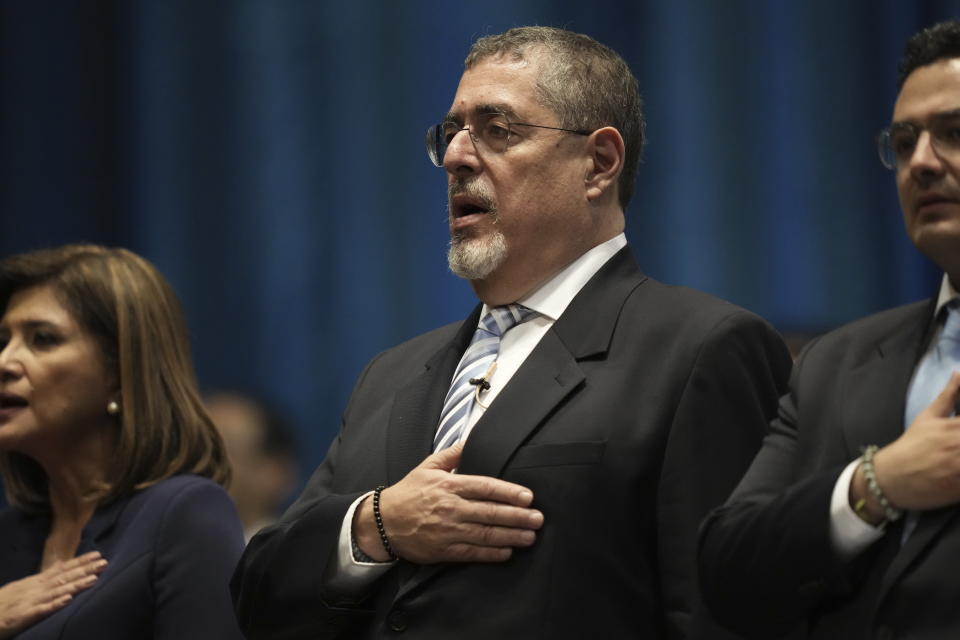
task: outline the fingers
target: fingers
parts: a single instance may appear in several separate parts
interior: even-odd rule
[[[501,562],[511,557],[513,548],[527,547],[535,543],[538,531],[543,525],[545,516],[538,510],[530,508],[534,498],[533,493],[526,487],[497,478],[449,473],[460,465],[463,444],[458,444],[428,457],[399,482],[381,492],[381,511],[384,525],[396,553],[405,560],[426,564],[443,561],[478,562]],[[360,507],[362,522],[354,523],[354,532],[361,544],[372,535],[372,515],[363,517],[369,510],[364,502]]]
[[[52,574],[69,571],[79,568],[90,567],[97,564],[103,560],[102,556],[99,551],[92,551],[68,560],[59,561],[47,568],[43,573]]]
[[[523,486],[495,478],[484,476],[454,475],[449,478],[449,490],[464,498],[499,502],[524,507],[529,506],[533,500],[533,495],[530,490]],[[461,442],[427,457],[421,464],[420,468],[453,471],[459,464],[464,444]]]
[[[33,624],[65,606],[71,601],[76,594],[93,586],[107,565],[107,561],[97,552],[91,552],[78,557],[55,563],[41,572],[0,586],[0,638],[8,637]]]
[[[471,476],[455,474],[444,479],[443,485],[446,490],[468,500],[487,500],[491,502],[500,502],[526,508],[533,503],[533,492],[522,485],[487,476]]]
[[[88,588],[94,584],[97,578],[105,569],[108,563],[99,552],[94,551],[69,560],[57,562],[40,574],[50,587],[49,596],[55,598],[75,594]]]
[[[31,613],[37,618],[42,618],[65,606],[72,600],[72,594],[64,594],[44,603],[36,605]]]
[[[454,493],[466,499],[487,501],[503,503],[527,508],[533,501],[533,493],[527,488],[517,484],[495,478],[483,476],[461,476],[457,476],[457,481],[451,488]]]
[[[529,547],[536,542],[536,531],[542,527],[544,520],[541,511],[483,501],[461,500],[458,509],[454,548],[466,554],[468,559],[483,562],[492,562],[503,561],[511,556],[503,551],[513,548]]]
[[[437,469],[449,472],[457,468],[459,464],[464,444],[463,442],[459,442],[447,448],[433,454],[424,459],[420,466],[424,468],[433,469]]]
[[[499,548],[529,547],[536,542],[536,534],[533,530],[496,526],[471,524],[463,526],[459,536],[458,542],[484,547]]]
[[[516,507],[489,502],[468,501],[463,505],[461,517],[464,522],[532,530],[536,530],[542,527],[544,519],[543,515],[539,510]]]
[[[10,637],[3,632],[11,632],[16,633],[25,628],[31,626],[67,605],[72,599],[72,595],[67,594],[31,604],[20,602],[22,609],[18,611],[11,611],[4,608],[5,617],[0,624],[0,638]]]
[[[107,561],[101,558],[99,561],[60,573],[57,577],[58,584],[67,585],[81,582],[85,583],[89,582],[91,584],[107,566]]]
[[[960,390],[960,374],[955,372],[951,376],[945,387],[924,411],[928,416],[941,417],[948,417],[953,413],[956,405],[958,393]]]
[[[98,578],[97,574],[92,574],[79,577],[63,583],[59,584],[48,592],[50,598],[56,601],[66,597],[68,601],[70,597],[93,586]]]

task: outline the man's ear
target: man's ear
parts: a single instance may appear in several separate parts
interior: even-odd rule
[[[584,179],[588,199],[594,201],[598,199],[604,194],[614,189],[624,164],[625,150],[623,138],[617,129],[608,126],[595,130],[590,136],[587,142],[587,151],[592,161]]]

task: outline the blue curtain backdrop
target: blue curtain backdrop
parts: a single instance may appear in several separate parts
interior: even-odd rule
[[[202,385],[258,389],[286,409],[299,428],[304,469],[315,467],[333,436],[354,380],[372,355],[408,337],[465,316],[475,301],[468,286],[446,272],[445,176],[427,161],[422,132],[448,109],[468,46],[478,36],[525,24],[560,26],[590,34],[620,52],[634,69],[646,100],[649,140],[628,219],[628,236],[646,272],[661,280],[700,288],[755,310],[784,332],[815,333],[876,310],[924,297],[933,291],[939,276],[904,237],[892,175],[875,159],[874,134],[888,122],[895,94],[895,65],[907,37],[921,27],[958,14],[960,2],[818,1],[491,1],[457,6],[440,0],[327,2],[316,0],[119,0],[110,2],[7,1],[0,7],[0,255],[80,240],[126,246],[153,260],[174,284],[187,310]]]

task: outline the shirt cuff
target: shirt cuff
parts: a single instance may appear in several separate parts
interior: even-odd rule
[[[883,528],[871,525],[860,518],[849,504],[849,492],[854,473],[861,459],[857,458],[848,465],[843,471],[836,482],[832,495],[830,509],[830,537],[833,548],[842,560],[847,561],[853,558],[883,536]]]
[[[333,574],[328,577],[328,584],[337,591],[346,595],[357,595],[393,566],[396,562],[364,562],[355,560],[352,549],[353,545],[352,524],[355,511],[361,502],[374,492],[369,492],[361,496],[350,505],[343,520],[338,541],[337,559]]]

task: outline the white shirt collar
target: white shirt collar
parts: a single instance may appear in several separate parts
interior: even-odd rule
[[[939,314],[942,307],[955,298],[958,297],[958,293],[950,281],[948,275],[945,273],[943,277],[938,296],[934,316],[935,318],[939,317]]]
[[[625,234],[621,234],[587,251],[540,286],[517,302],[537,312],[552,321],[557,320],[580,290],[607,261],[627,244]],[[483,306],[483,313],[487,312],[487,305]]]

